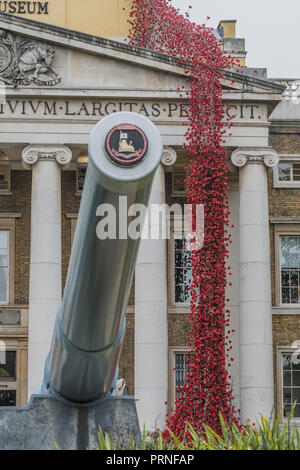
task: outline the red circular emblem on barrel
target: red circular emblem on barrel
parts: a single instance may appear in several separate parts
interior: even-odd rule
[[[144,132],[136,126],[131,124],[124,124],[114,127],[107,135],[105,141],[105,151],[110,160],[114,163],[121,166],[133,166],[139,163],[146,155],[148,148],[148,141]]]

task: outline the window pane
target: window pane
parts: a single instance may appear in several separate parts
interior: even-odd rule
[[[283,408],[283,414],[286,418],[288,416],[295,402],[297,403],[294,416],[296,417],[300,417],[300,372],[299,365],[294,363],[292,360],[292,353],[286,353],[282,355],[283,379],[283,386],[282,390],[283,402],[282,404]]]
[[[297,404],[294,411],[294,417],[295,417],[299,418],[300,416],[300,404]]]
[[[182,266],[184,262],[184,252],[182,251],[175,251],[175,266]]]
[[[6,380],[9,379],[13,381],[17,380],[16,379],[16,352],[14,351],[6,351],[6,353],[5,354],[1,354],[0,359],[2,363],[0,363],[0,381]]]
[[[291,378],[291,372],[289,371],[284,371],[283,378],[283,382],[284,386],[290,386],[292,385]]]
[[[8,302],[8,268],[6,268],[0,267],[0,302]]]
[[[85,178],[86,176],[87,166],[78,166],[77,169],[77,191],[82,191],[84,186]]]
[[[299,285],[299,273],[296,269],[296,271],[292,271],[291,269],[290,274],[290,284],[293,288],[294,287]]]
[[[292,361],[291,360],[291,354],[284,354],[283,357],[283,369],[286,370],[290,370],[291,368]]]
[[[295,304],[300,303],[300,237],[296,236],[280,236],[281,258],[281,289],[282,303]]]
[[[278,166],[278,177],[279,181],[291,181],[291,164],[287,163],[280,163]]]
[[[5,230],[0,230],[0,248],[3,249],[7,249],[8,247],[8,238],[9,232]]]
[[[281,277],[281,282],[283,287],[288,287],[290,284],[290,278],[289,271],[287,270],[282,270]]]
[[[290,413],[292,409],[292,405],[290,404],[284,404],[283,409],[283,415],[284,417],[288,417],[288,416]]]
[[[0,249],[0,266],[3,267],[8,267],[8,254],[7,250]]]
[[[14,390],[12,391],[0,391],[0,406],[16,406],[16,391]]]
[[[8,165],[2,165],[1,163],[0,168],[0,191],[5,191],[10,190],[10,166]]]
[[[182,269],[175,269],[175,283],[176,285],[181,284],[184,282],[184,270]]]
[[[300,181],[300,164],[298,163],[294,163],[293,166],[293,181]]]
[[[291,404],[292,402],[292,388],[290,387],[284,387],[283,390],[283,400],[284,404],[287,403],[287,404]]]
[[[175,303],[188,303],[190,300],[190,296],[189,287],[192,281],[192,273],[190,252],[187,248],[187,240],[183,234],[175,233],[174,236],[174,245],[175,251],[174,256],[175,268],[173,273],[175,282]]]
[[[299,361],[300,357],[299,353],[298,355],[297,353],[293,359],[292,363],[292,367],[293,371],[300,371],[300,363],[296,363]]]
[[[288,288],[282,288],[282,303],[291,303],[290,289]]]
[[[178,285],[180,286],[175,286],[175,302],[178,303],[185,303],[185,296],[184,289],[182,285]]]
[[[174,238],[175,250],[183,250],[184,246],[184,240],[182,239],[182,235],[179,239],[178,235],[175,235]]]
[[[281,268],[300,268],[300,237],[296,236],[281,236]]]
[[[290,303],[298,303],[299,301],[299,293],[297,288],[292,288],[291,291],[291,298]]]
[[[183,251],[183,260],[184,266],[191,268],[192,266],[191,260],[191,256],[189,251],[185,251],[184,253]],[[190,272],[192,271],[190,270],[189,270]]]
[[[185,286],[190,286],[192,282],[192,270],[190,269],[185,269],[184,271],[183,269],[184,277],[184,282]]]
[[[185,192],[186,190],[186,180],[185,182],[186,177],[186,173],[183,171],[179,171],[173,170],[172,175],[172,188],[173,192]]]
[[[292,384],[293,386],[297,386],[300,387],[300,371],[294,371],[293,369],[292,376]],[[300,403],[300,400],[299,401]]]
[[[191,355],[191,353],[176,353],[175,356],[175,397],[178,397],[180,390],[177,390],[177,387],[182,387],[184,383],[185,377],[188,367],[187,360]]]
[[[300,388],[294,387],[292,389],[291,403],[294,404],[296,402],[300,404]]]

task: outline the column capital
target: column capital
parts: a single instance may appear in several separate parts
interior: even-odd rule
[[[231,161],[234,166],[240,168],[244,167],[247,163],[251,164],[260,164],[258,163],[264,164],[267,168],[272,168],[278,165],[279,161],[279,157],[277,152],[271,148],[241,148],[234,150],[231,156]]]
[[[162,157],[161,162],[164,166],[172,166],[176,163],[177,159],[177,154],[175,150],[173,148],[169,147],[164,147],[163,149],[163,153]]]
[[[62,145],[60,146],[46,145],[28,145],[22,152],[22,157],[23,163],[26,168],[29,168],[33,165],[39,160],[56,160],[57,163],[64,166],[69,164],[72,159],[72,154],[71,150],[67,147]]]

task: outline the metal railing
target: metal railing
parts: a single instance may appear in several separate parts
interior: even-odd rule
[[[298,104],[300,103],[300,79],[295,79],[274,78],[270,79],[275,82],[279,83],[283,85],[286,85],[286,89],[282,95],[284,100]]]

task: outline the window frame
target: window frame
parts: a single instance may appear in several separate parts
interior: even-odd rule
[[[276,362],[277,382],[277,412],[280,417],[282,422],[286,422],[287,418],[283,414],[283,365],[282,367],[283,361],[283,354],[292,354],[298,350],[299,350],[299,345],[298,347],[294,346],[277,346],[276,348],[277,364]],[[300,416],[298,417],[293,417],[293,421],[299,425],[300,423]]]
[[[185,354],[193,352],[189,346],[173,346],[169,348],[169,386],[169,390],[168,394],[169,398],[168,403],[168,411],[170,412],[171,408],[175,409],[174,408],[175,402],[175,395],[176,391],[175,386],[175,358],[176,354]]]
[[[300,236],[300,224],[280,224],[278,225],[274,225],[275,249],[275,299],[276,307],[287,308],[285,309],[293,308],[291,309],[300,308],[300,303],[292,303],[288,304],[282,303],[281,282],[281,255],[280,236]]]
[[[185,190],[181,191],[176,191],[174,190],[173,181],[173,175],[175,174],[175,170],[180,170],[180,173],[185,173],[186,185],[187,185],[188,178],[191,164],[190,163],[186,161],[185,162],[179,161],[181,162],[176,162],[171,168],[171,197],[186,197],[187,195],[187,186]]]
[[[78,170],[82,168],[86,169],[87,172],[88,162],[88,153],[89,152],[85,151],[79,155],[76,161],[76,190],[75,195],[77,196],[81,196],[83,191],[83,189],[79,189],[78,182]]]
[[[16,352],[16,358],[15,369],[16,379],[15,381],[9,380],[0,380],[0,391],[16,391],[16,406],[20,406],[21,402],[21,395],[19,375],[20,375],[20,354],[17,341],[9,341],[4,339],[5,347],[7,352]],[[1,411],[1,405],[0,408]]]
[[[76,166],[76,195],[82,195],[83,189],[79,189],[78,178],[79,180],[78,175],[79,177],[78,171],[81,169],[85,169],[87,172],[87,169],[88,165],[83,163],[77,163]]]
[[[172,216],[170,220],[171,227],[170,228],[170,233],[171,237],[169,241],[169,251],[168,255],[169,259],[168,268],[169,275],[168,278],[169,282],[168,283],[170,287],[169,296],[169,305],[177,309],[181,309],[181,308],[190,310],[190,302],[176,302],[175,299],[175,252],[174,233],[179,232],[184,233],[180,229],[183,225],[183,218],[178,216]],[[179,223],[178,230],[177,227],[177,223]]]
[[[10,349],[6,347],[5,353],[12,352],[16,353],[15,354],[15,368],[14,373],[16,374],[12,377],[10,377],[0,376],[0,384],[4,382],[11,383],[16,383],[17,381],[17,355],[18,353],[16,349],[10,348]]]
[[[9,270],[9,279],[8,286],[9,290],[8,297],[8,302],[0,302],[0,306],[6,306],[6,307],[14,305],[14,296],[15,298],[14,292],[15,270],[15,218],[12,219],[3,217],[0,216],[0,230],[9,232],[9,264],[8,262]]]
[[[11,245],[11,235],[10,230],[6,230],[0,229],[0,232],[5,232],[8,234],[7,239],[7,253],[8,261],[7,259],[8,278],[7,286],[8,290],[7,295],[7,300],[2,302],[0,300],[0,304],[2,307],[2,305],[6,306],[9,305],[10,301],[10,261],[11,255],[10,257]],[[6,268],[6,265],[2,266],[0,266],[0,268]]]
[[[279,181],[279,175],[278,166],[277,166],[273,168],[273,188],[300,188],[300,181]],[[300,165],[300,154],[281,154],[283,155],[279,155],[280,161],[279,159],[279,164],[282,163],[299,163]]]
[[[187,190],[186,189],[181,191],[177,190],[174,189],[174,176],[176,173],[176,169],[178,173],[186,174],[185,175],[185,179],[187,178],[188,174],[188,168],[185,169],[184,166],[188,164],[184,163],[176,163],[172,168],[172,191],[171,196],[175,197],[182,196],[180,197],[188,195],[187,194]]]
[[[0,190],[0,196],[3,195],[10,195],[12,194],[11,189],[11,162],[9,161],[1,161],[0,159],[0,166],[4,166],[8,167],[8,187],[9,188]]]

